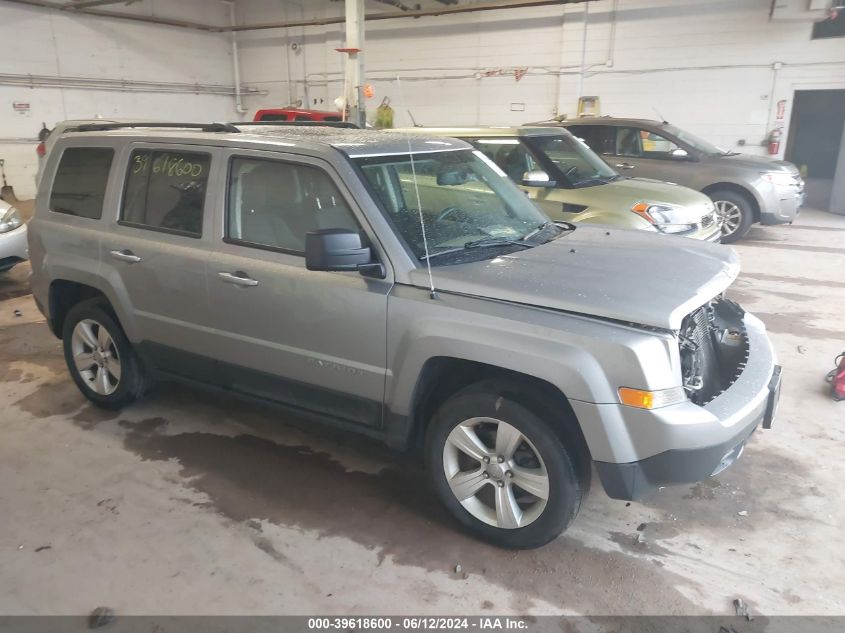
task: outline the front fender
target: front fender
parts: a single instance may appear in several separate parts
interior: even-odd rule
[[[385,394],[386,404],[392,412],[401,415],[410,415],[416,385],[423,368],[430,359],[440,357],[459,359],[497,367],[542,380],[556,387],[569,399],[597,403],[617,403],[617,387],[634,385],[656,389],[680,383],[680,371],[673,359],[669,338],[645,334],[635,329],[586,317],[467,296],[439,293],[436,299],[430,299],[427,290],[405,286],[396,286],[389,297],[387,352],[388,369]],[[647,374],[642,358],[659,359],[649,365]]]

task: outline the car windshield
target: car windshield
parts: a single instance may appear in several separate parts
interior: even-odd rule
[[[684,130],[682,130],[672,125],[666,124],[662,126],[664,130],[673,135],[683,142],[697,150],[706,154],[715,155],[719,155],[728,154],[729,152]]]
[[[551,180],[568,184],[574,187],[593,185],[611,181],[621,177],[610,167],[582,141],[568,134],[546,135],[524,137],[523,139],[551,172],[549,175]]]
[[[506,174],[480,152],[467,149],[463,150],[413,154],[413,165],[408,154],[354,158],[396,228],[419,260],[426,259],[426,240],[430,263],[455,263],[452,259],[437,256],[464,251],[474,258],[495,256],[504,247],[516,248],[536,245],[548,228],[555,230],[548,218],[508,179]],[[421,215],[425,231],[425,241],[421,225]]]

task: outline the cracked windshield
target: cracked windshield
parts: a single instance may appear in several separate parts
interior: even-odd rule
[[[413,169],[409,155],[380,156],[355,159],[399,232],[419,260],[426,260],[426,254],[420,219],[421,209],[428,245],[428,257],[431,263],[453,263],[490,257],[522,247],[529,248],[552,238],[560,231],[491,161],[478,151],[462,150],[414,154]]]

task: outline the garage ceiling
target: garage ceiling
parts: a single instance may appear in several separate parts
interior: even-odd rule
[[[240,25],[236,26],[209,24],[99,8],[106,5],[117,4],[130,5],[144,1],[142,0],[0,0],[5,2],[35,6],[56,10],[77,12],[100,17],[146,22],[170,26],[218,32],[244,31],[338,24],[346,21],[343,16],[316,19]],[[406,2],[402,0],[373,0],[378,3],[390,5],[396,10],[367,13],[366,20],[380,20],[432,16],[495,10],[523,8],[580,3],[586,0],[501,0],[493,2],[459,2],[459,0],[428,0],[424,2]]]

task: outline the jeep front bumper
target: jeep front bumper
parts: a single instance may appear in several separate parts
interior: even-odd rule
[[[749,437],[762,422],[767,427],[774,416],[780,389],[780,369],[777,365],[774,351],[761,321],[747,312],[744,318],[749,344],[748,360],[741,374],[730,387],[703,407],[689,401],[653,410],[639,409],[622,405],[571,402],[583,429],[600,479],[608,495],[613,498],[631,500],[642,498],[662,485],[695,483],[724,470],[739,458]]]

